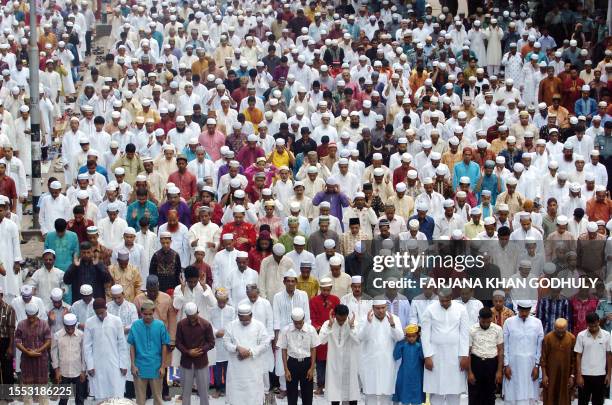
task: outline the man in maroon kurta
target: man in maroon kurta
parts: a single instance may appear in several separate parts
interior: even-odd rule
[[[309,302],[311,323],[318,333],[324,322],[330,318],[330,313],[340,302],[339,296],[331,295],[332,281],[329,277],[325,277],[320,280],[320,294],[313,297]],[[327,350],[327,344],[322,344],[316,347],[317,354],[316,358],[317,384],[316,395],[322,395],[325,384],[325,377]]]

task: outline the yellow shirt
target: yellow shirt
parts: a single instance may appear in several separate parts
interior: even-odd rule
[[[289,154],[286,150],[281,154],[280,155],[276,149],[275,150],[271,152],[268,158],[275,167],[279,168],[283,166],[285,166],[289,167],[290,165],[290,161]]]
[[[297,279],[297,286],[296,284],[297,289],[301,290],[307,293],[309,300],[313,297],[318,294],[319,288],[319,284],[316,278],[310,275],[308,279],[304,279],[300,274]]]
[[[137,294],[139,294],[142,283],[140,272],[134,265],[129,264],[125,270],[121,269],[119,265],[115,264],[108,268],[109,272],[113,279],[115,284],[119,284],[123,287],[125,299],[130,302],[133,302]]]

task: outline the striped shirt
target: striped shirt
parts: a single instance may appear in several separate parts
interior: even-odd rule
[[[16,316],[15,311],[12,306],[3,301],[0,304],[0,338],[9,338],[13,336],[15,330],[16,324]]]

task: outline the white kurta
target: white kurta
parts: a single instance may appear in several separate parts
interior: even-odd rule
[[[268,300],[262,297],[258,297],[256,301],[252,302],[247,298],[238,303],[238,307],[243,304],[248,304],[252,306],[253,317],[264,324],[271,342],[274,338],[273,315],[272,306]],[[274,369],[274,354],[272,350],[272,345],[270,344],[262,355],[263,369],[264,373],[272,372]]]
[[[0,276],[0,284],[4,290],[4,294],[9,297],[15,297],[19,295],[19,290],[21,286],[21,279],[20,275],[16,275],[13,270],[14,263],[22,261],[20,246],[19,231],[17,225],[12,221],[5,219],[0,219],[0,243],[0,261],[6,272],[6,276]]]
[[[433,363],[433,370],[424,370],[423,392],[440,395],[459,394],[467,392],[467,377],[466,372],[460,370],[460,356],[469,356],[469,324],[467,311],[464,306],[453,302],[446,310],[439,304],[431,304],[424,313],[422,324],[422,341],[424,357],[432,357]]]
[[[94,376],[89,376],[89,384],[90,393],[96,400],[110,398],[122,398],[124,394],[126,377],[121,373],[120,369],[128,369],[129,365],[127,353],[128,349],[121,319],[108,313],[102,322],[96,315],[87,320],[85,329],[83,350],[87,370],[95,370]]]
[[[221,330],[225,331],[226,327],[236,318],[235,309],[231,305],[227,305],[221,309],[218,305],[211,309],[210,323],[213,329],[213,333],[215,336],[215,346],[213,350],[209,351],[208,354],[209,364],[213,364],[219,362],[225,362],[229,360],[229,355],[223,344],[223,337],[216,337],[217,332]],[[211,353],[214,349],[215,353],[214,362],[211,358]]]
[[[396,342],[402,339],[404,335],[401,326],[401,321],[396,315],[392,315],[394,321],[395,327],[391,328],[387,317],[380,320],[374,316],[371,322],[365,321],[361,327],[358,335],[361,342],[361,356],[359,368],[359,374],[362,385],[364,395],[392,395],[395,391],[395,382],[397,374],[397,370],[396,363],[393,357],[393,352]]]
[[[223,339],[225,348],[229,354],[229,360],[226,381],[227,401],[229,405],[258,404],[264,403],[264,387],[262,383],[263,365],[260,357],[269,345],[269,337],[266,331],[266,326],[253,318],[247,326],[243,326],[238,319],[229,324]],[[238,359],[237,347],[241,347],[251,351],[252,356],[243,360]]]
[[[192,225],[189,230],[188,236],[190,245],[197,240],[197,246],[203,247],[205,251],[204,261],[209,265],[213,264],[214,259],[216,252],[216,247],[208,247],[208,243],[214,243],[217,247],[219,245],[220,237],[220,227],[211,221],[206,226],[200,222]]]
[[[504,336],[504,366],[509,366],[512,371],[512,377],[510,381],[504,378],[503,385],[503,391],[506,401],[518,401],[537,400],[539,397],[538,381],[532,381],[531,374],[534,366],[539,363],[541,354],[541,346],[544,335],[542,325],[540,320],[532,316],[527,317],[524,322],[519,316],[514,316],[505,321],[503,328]]]
[[[247,267],[243,272],[237,269],[231,272],[227,279],[227,287],[229,291],[230,303],[235,306],[241,301],[247,297],[246,292],[246,286],[250,284],[257,284],[258,278],[258,273],[254,270]]]
[[[325,321],[319,332],[320,344],[328,343],[327,352],[325,390],[325,397],[327,401],[357,401],[361,398],[358,375],[359,367],[359,361],[360,343],[358,335],[357,321],[355,321],[355,327],[351,330],[348,320],[341,326],[335,321],[330,329],[329,325],[329,321]]]

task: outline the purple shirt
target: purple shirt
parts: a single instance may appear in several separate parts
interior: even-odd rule
[[[183,224],[188,228],[191,226],[191,212],[189,206],[185,202],[181,201],[176,209],[178,213],[179,218],[179,222]],[[159,213],[158,226],[160,226],[168,221],[168,211],[172,209],[169,201],[159,207]]]
[[[325,191],[319,191],[314,197],[312,201],[314,206],[319,206],[320,202],[326,201],[330,203],[330,213],[339,219],[342,224],[342,217],[343,219],[342,211],[342,207],[349,207],[349,199],[344,193],[340,192],[329,193]]]

